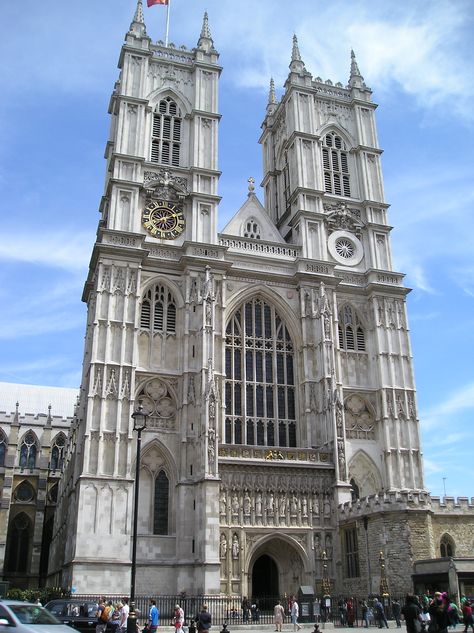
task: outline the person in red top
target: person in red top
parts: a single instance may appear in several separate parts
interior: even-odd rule
[[[465,628],[463,633],[467,632],[469,625],[474,632],[474,623],[472,607],[471,601],[467,600],[464,604],[462,609]]]

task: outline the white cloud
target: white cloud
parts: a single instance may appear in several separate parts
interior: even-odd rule
[[[10,234],[4,232],[0,246],[0,260],[32,263],[44,266],[58,268],[71,271],[84,271],[87,267],[90,257],[90,246],[93,242],[92,235],[88,233],[77,233],[73,235],[69,232],[53,232],[49,231],[44,233],[35,232],[34,236],[22,235],[17,232]]]
[[[431,409],[420,414],[422,426],[424,430],[433,430],[440,427],[449,428],[448,420],[457,414],[474,409],[474,383],[469,383],[451,395],[445,400],[435,405]],[[452,437],[456,436],[453,433]]]

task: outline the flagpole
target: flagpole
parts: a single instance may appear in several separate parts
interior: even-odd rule
[[[166,47],[168,46],[169,34],[169,32],[170,10],[171,0],[168,0],[167,7],[166,29],[165,41],[165,45]]]

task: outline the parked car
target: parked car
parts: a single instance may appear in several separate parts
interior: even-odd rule
[[[12,629],[17,633],[74,633],[74,629],[62,623],[50,612],[40,605],[17,601],[9,600],[0,600],[0,633],[6,633]]]
[[[83,600],[71,598],[51,600],[44,607],[50,612],[61,622],[69,626],[82,633],[89,633],[96,630],[97,620],[96,614],[98,609],[98,603],[92,600]]]

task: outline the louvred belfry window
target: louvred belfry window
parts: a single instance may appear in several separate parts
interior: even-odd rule
[[[153,332],[158,332],[172,334],[176,333],[176,305],[172,292],[164,285],[157,285],[148,290],[144,297],[141,305],[140,318],[140,328],[143,330],[149,330]]]
[[[324,137],[322,153],[323,157],[324,182],[325,192],[347,197],[351,196],[348,154],[344,140],[334,132],[330,132]]]
[[[366,352],[365,334],[364,329],[355,311],[350,305],[345,305],[339,314],[338,335],[340,349],[357,351],[362,352]]]
[[[160,101],[153,116],[153,124],[151,148],[151,162],[178,167],[180,163],[180,153],[181,137],[182,119],[180,111],[176,103],[169,96]]]
[[[274,307],[260,298],[254,298],[241,306],[234,314],[226,328],[226,347],[225,370],[226,374],[225,395],[226,416],[225,421],[225,442],[229,444],[238,444],[268,446],[296,446],[296,415],[294,361],[294,348],[286,326]]]

